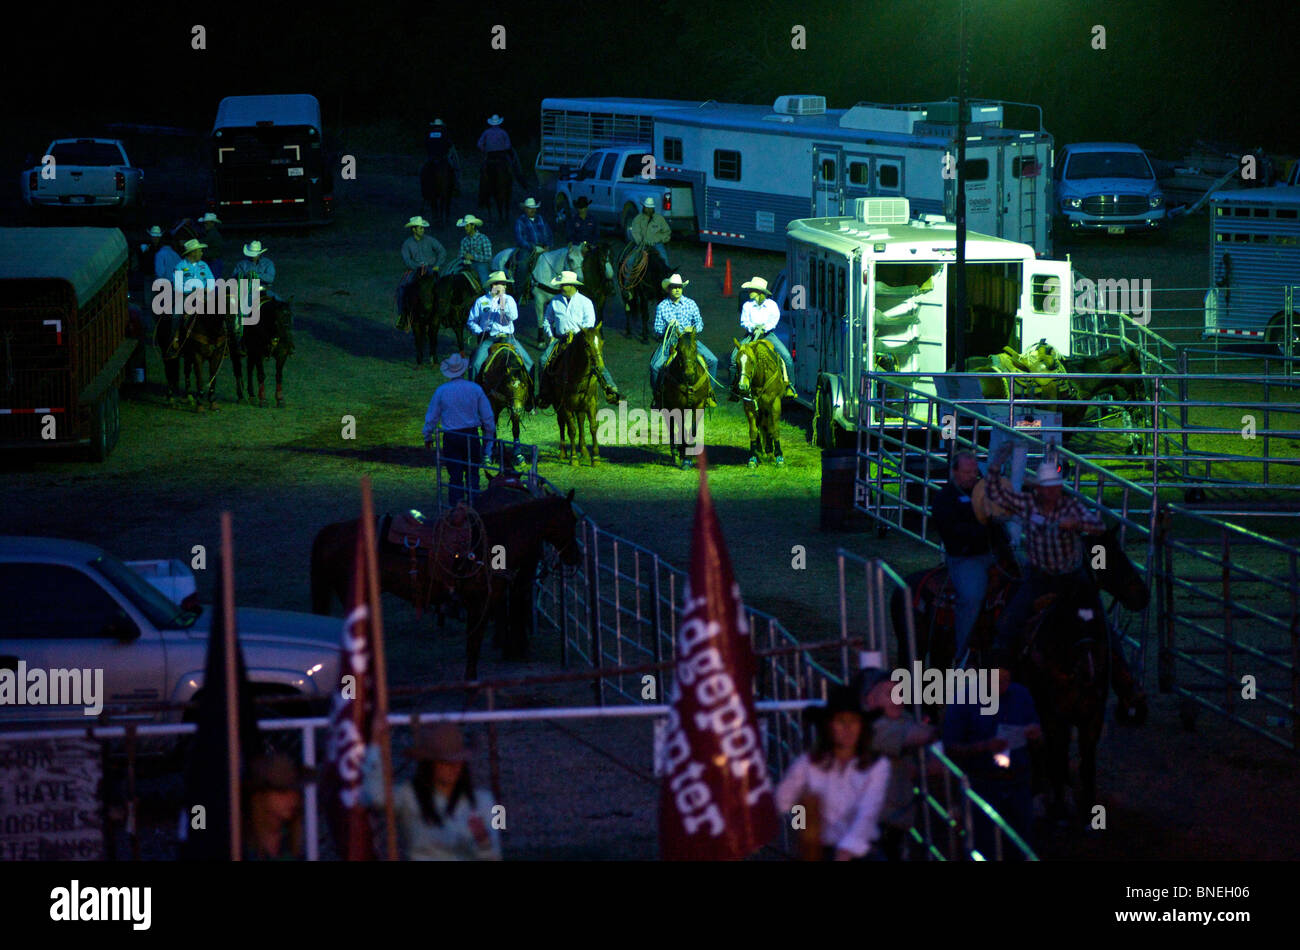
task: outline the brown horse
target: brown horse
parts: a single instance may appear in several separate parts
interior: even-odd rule
[[[275,395],[277,407],[283,407],[285,403],[283,393],[283,371],[285,363],[294,350],[292,331],[291,301],[263,298],[258,322],[247,326],[244,331],[244,341],[247,351],[247,386],[250,402],[252,398],[254,374],[256,369],[258,405],[266,408],[264,360],[269,357],[275,361]]]
[[[603,386],[601,371],[604,367],[601,324],[582,330],[577,334],[568,334],[558,346],[549,365],[543,373],[543,385],[548,385],[556,411],[562,459],[576,466],[585,446],[585,437],[588,430],[591,437],[590,461],[594,467],[600,464],[597,436],[596,409]]]
[[[514,176],[508,160],[485,160],[480,170],[479,207],[489,213],[495,205],[497,223],[505,225],[510,210]]]
[[[489,620],[495,617],[507,660],[527,655],[527,623],[535,574],[547,544],[556,549],[562,564],[575,565],[582,559],[577,540],[577,520],[570,491],[567,497],[551,496],[480,514],[484,535],[480,546],[488,555],[477,571],[462,563],[441,573],[450,577],[466,611],[467,641],[466,679],[475,680],[483,635]],[[318,532],[311,551],[312,612],[327,615],[335,598],[344,603],[352,578],[358,520],[329,524]],[[385,540],[392,515],[380,519],[378,557],[381,589],[420,607],[445,601],[446,594],[428,551],[413,551]]]
[[[440,160],[428,160],[422,168],[419,180],[423,200],[429,204],[435,225],[444,225],[449,221],[452,198],[455,182],[455,174],[449,160],[444,158]]]
[[[580,274],[587,294],[591,299],[597,320],[602,320],[604,308],[612,290],[611,282],[606,270],[609,265],[609,250],[607,245],[584,242],[582,246],[582,262]]]
[[[755,467],[763,453],[772,455],[776,465],[781,466],[784,462],[779,436],[782,401],[786,386],[779,357],[768,341],[744,342],[734,340],[737,352],[738,387],[749,426],[751,455],[748,461],[749,467]]]
[[[511,420],[513,441],[517,448],[519,442],[522,413],[531,409],[533,404],[532,380],[530,373],[525,370],[522,360],[509,344],[502,342],[492,346],[477,381],[487,394],[497,425],[502,411],[508,411]],[[501,453],[505,458],[505,446],[499,442]]]
[[[407,300],[416,354],[416,364],[421,365],[424,360],[426,338],[430,362],[436,362],[437,339],[440,329],[449,329],[455,334],[458,352],[464,348],[465,316],[479,292],[469,277],[463,272],[448,274],[427,273],[417,277],[409,289]]]
[[[228,324],[226,315],[205,312],[176,317],[182,321],[179,338],[187,402],[199,411],[203,409],[202,400],[206,394],[207,409],[215,410],[215,392],[217,375],[227,352]],[[208,374],[207,382],[203,382],[202,367],[206,363]],[[242,397],[242,381],[237,380],[238,395]],[[196,387],[191,391],[191,376]]]
[[[665,410],[669,433],[670,455],[673,463],[684,469],[692,465],[685,452],[685,421],[688,417],[694,420],[697,438],[702,413],[712,392],[709,375],[698,352],[695,330],[679,331],[675,323],[670,326],[661,347],[671,348],[672,355],[664,367],[656,396],[656,407]]]

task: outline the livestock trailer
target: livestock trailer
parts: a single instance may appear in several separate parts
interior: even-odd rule
[[[0,448],[13,449],[84,446],[96,462],[106,458],[117,442],[119,431],[119,387],[127,364],[141,341],[128,337],[127,244],[121,230],[102,228],[0,228]]]
[[[233,96],[221,100],[211,135],[213,170],[213,196],[208,203],[227,226],[325,225],[333,221],[333,169],[324,150],[320,105],[314,96],[304,94]]]
[[[546,98],[541,103],[541,134],[540,147],[534,164],[538,171],[558,172],[566,168],[578,168],[591,151],[617,145],[650,145],[654,139],[654,117],[663,110],[697,107],[702,103],[688,101],[610,97],[606,98]]]

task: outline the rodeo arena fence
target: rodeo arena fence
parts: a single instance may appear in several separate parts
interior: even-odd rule
[[[1300,748],[1300,581],[1297,546],[1236,523],[1244,518],[1295,517],[1300,509],[1300,408],[1290,357],[1271,358],[1284,372],[1231,375],[1193,372],[1195,348],[1179,348],[1124,314],[1092,311],[1075,314],[1071,346],[1075,354],[1095,355],[1120,346],[1138,351],[1142,373],[1130,378],[1136,398],[1075,401],[1091,415],[1088,425],[1062,425],[1060,399],[1025,397],[1025,375],[990,373],[932,375],[868,372],[861,377],[853,507],[874,522],[878,532],[899,531],[941,553],[942,547],[930,516],[932,497],[946,480],[952,453],[965,448],[981,456],[1007,440],[1025,448],[1012,465],[1015,487],[1032,457],[1055,453],[1068,490],[1119,525],[1121,542],[1153,592],[1147,608],[1133,613],[1116,602],[1110,609],[1135,675],[1145,684],[1148,659],[1156,660],[1159,690],[1180,696],[1184,725],[1193,726],[1198,709],[1206,709],[1293,752]],[[1243,699],[1244,676],[1254,677],[1255,699]],[[991,387],[1002,387],[1004,400],[985,396]],[[1070,374],[1071,381],[1099,378],[1102,374]]]

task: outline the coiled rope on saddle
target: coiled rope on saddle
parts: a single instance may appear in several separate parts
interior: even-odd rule
[[[648,266],[648,252],[643,246],[630,242],[626,248],[620,261],[619,276],[620,284],[625,291],[633,290],[643,282]]]

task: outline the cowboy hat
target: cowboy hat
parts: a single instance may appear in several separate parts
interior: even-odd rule
[[[770,295],[768,283],[764,278],[756,276],[749,281],[741,285],[741,290],[750,290]]]
[[[578,209],[588,207],[590,204],[590,200],[585,196],[581,196],[574,202],[574,207]]]
[[[445,125],[444,121],[440,118],[437,118],[430,123],[431,126],[437,127],[441,127]]]
[[[466,762],[470,757],[465,747],[463,737],[459,728],[450,723],[437,723],[427,736],[422,736],[411,749],[410,754],[415,761],[454,762]]]
[[[520,207],[527,209],[529,208],[534,209],[540,208],[542,206],[531,196],[521,203]]]
[[[487,119],[487,124],[491,126],[498,126],[502,124],[504,120],[499,114],[494,114]]]
[[[221,222],[215,213],[211,212],[207,212],[199,219],[199,223],[209,223],[220,224]]]
[[[427,228],[430,226],[428,221],[421,216],[416,215],[410,218],[406,224],[405,227],[409,228],[417,226]]]
[[[1063,480],[1059,465],[1054,460],[1044,459],[1039,465],[1035,474],[1035,485],[1042,487],[1059,486],[1063,484]]]
[[[266,252],[267,248],[265,248],[259,240],[254,240],[244,246],[243,251],[244,255],[251,258],[257,258]]]
[[[643,208],[652,208],[652,209],[656,207],[656,203],[654,198],[648,195],[643,202]]]
[[[283,753],[278,752],[265,755],[257,756],[249,761],[243,785],[248,792],[269,791],[288,791],[299,790],[305,784],[316,780],[317,774],[316,770],[302,765]]]
[[[196,239],[188,239],[183,246],[182,255],[184,255],[208,247],[208,245]]]
[[[147,233],[151,237],[161,237],[163,233],[161,227],[156,225],[150,227]]]
[[[689,279],[684,281],[680,274],[675,273],[661,282],[662,289],[666,291],[670,287],[675,286],[680,287],[684,287],[690,283]]]
[[[549,282],[552,287],[559,288],[566,285],[583,286],[583,282],[579,278],[574,271],[564,270],[558,277],[554,278]]]
[[[465,227],[469,225],[482,226],[484,221],[471,214],[467,214],[456,222],[456,227]]]
[[[489,274],[485,285],[490,287],[491,285],[501,283],[514,283],[513,279],[500,269]]]
[[[440,364],[440,369],[444,376],[453,379],[460,377],[466,372],[470,364],[460,353],[455,353]]]

